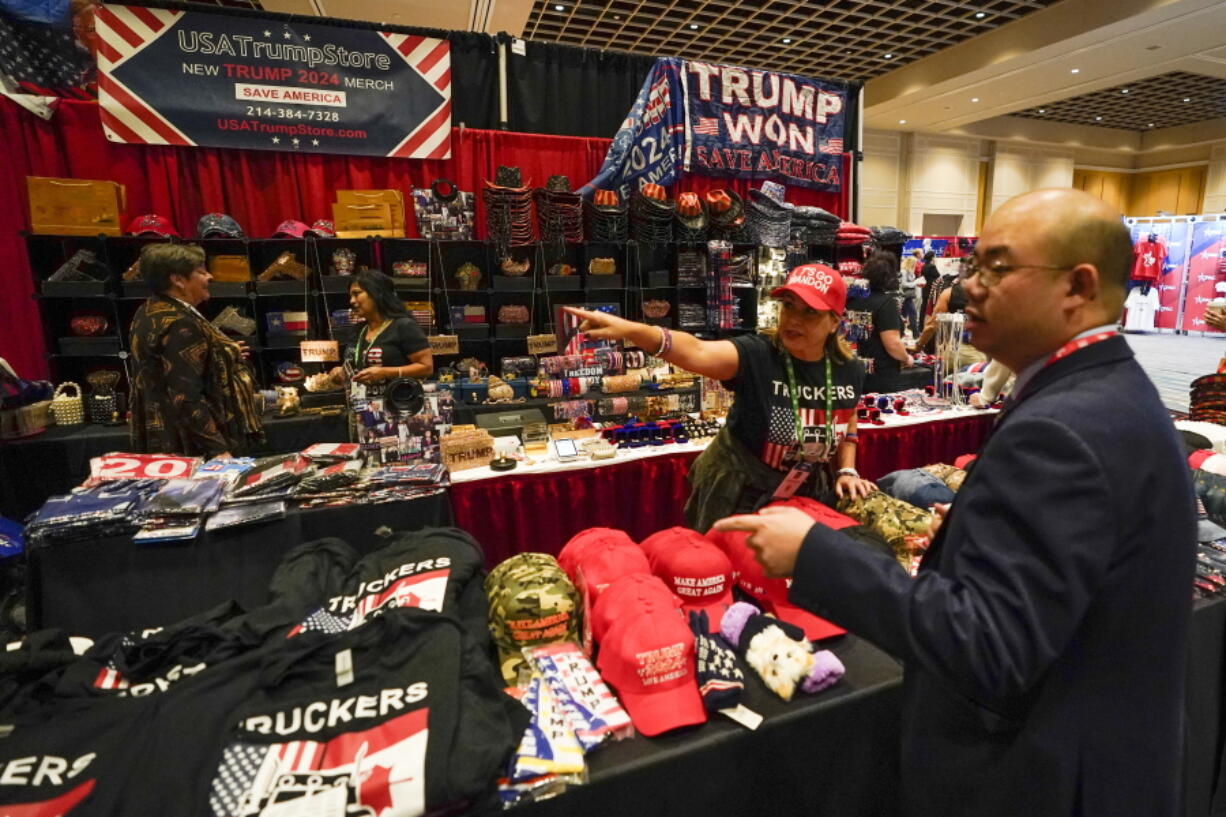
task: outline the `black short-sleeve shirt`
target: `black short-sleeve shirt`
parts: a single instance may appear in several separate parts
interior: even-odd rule
[[[727,422],[732,434],[771,467],[784,472],[791,468],[796,440],[795,418],[788,388],[788,378],[781,352],[764,335],[743,335],[731,339],[739,354],[738,373],[724,384],[737,394]],[[792,358],[799,395],[799,405],[805,435],[814,434],[820,439],[826,423],[825,361],[803,361]],[[836,435],[840,440],[855,413],[862,390],[864,374],[863,366],[857,359],[832,366],[834,422]]]
[[[846,320],[853,335],[859,357],[865,362],[870,381],[895,378],[902,365],[888,354],[881,339],[881,332],[893,330],[901,332],[902,324],[898,302],[892,294],[874,292],[866,297],[848,299],[846,307]]]
[[[365,328],[361,329],[358,340],[346,348],[344,361],[354,364],[355,370],[359,370],[374,366],[397,367],[409,364],[411,355],[430,347],[427,339],[417,322],[410,317],[397,317],[379,335],[368,348],[365,338]],[[355,354],[360,346],[363,360],[355,360]]]

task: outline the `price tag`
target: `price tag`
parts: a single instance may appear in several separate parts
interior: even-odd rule
[[[742,704],[738,704],[736,708],[727,708],[719,710],[720,713],[751,730],[756,730],[765,718],[758,713],[749,709]]]
[[[189,478],[202,463],[202,458],[163,455],[112,453],[90,459],[90,474],[92,479],[136,479],[145,478],[162,479]]]
[[[519,38],[513,38],[511,44],[511,52],[516,55],[522,56],[526,56],[526,44],[524,40]]]
[[[305,363],[310,362],[339,362],[339,350],[337,340],[317,340],[315,341],[304,341],[299,344],[301,361]]]

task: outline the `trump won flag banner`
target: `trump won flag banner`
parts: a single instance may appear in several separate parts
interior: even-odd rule
[[[684,81],[687,131],[683,170],[708,175],[778,180],[782,183],[835,191],[841,188],[841,155],[844,151],[844,127],[847,102],[844,85],[789,74],[693,61],[684,62]]]
[[[108,139],[123,143],[240,148],[430,159],[450,158],[451,102],[450,46],[446,40],[374,30],[121,5],[102,5],[96,12],[101,120]]]

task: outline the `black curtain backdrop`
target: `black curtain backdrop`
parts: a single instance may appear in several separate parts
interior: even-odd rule
[[[513,131],[547,134],[612,138],[627,115],[655,61],[654,57],[537,42],[526,41],[526,56],[512,54],[508,43],[508,128]]]

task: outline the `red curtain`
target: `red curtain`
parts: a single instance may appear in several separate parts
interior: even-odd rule
[[[895,470],[915,468],[938,463],[953,464],[956,458],[977,451],[991,432],[996,414],[975,413],[952,419],[892,428],[877,427],[866,424],[861,426],[857,458],[857,468],[865,479],[875,480]]]
[[[191,236],[200,215],[215,211],[230,213],[252,237],[270,236],[281,221],[292,218],[307,221],[330,217],[336,189],[421,187],[440,177],[452,179],[462,190],[475,191],[502,165],[520,166],[526,182],[542,186],[551,174],[566,174],[575,188],[596,176],[611,140],[466,129],[453,130],[452,160],[434,161],[222,149],[119,145],[108,142],[102,133],[97,103],[63,100],[51,121],[42,120],[7,99],[0,99],[0,257],[7,261],[0,269],[0,353],[26,378],[47,375],[43,337],[31,297],[33,286],[20,230],[28,228],[25,175],[111,180],[127,185],[127,217],[153,212],[168,217],[184,237]],[[794,203],[818,205],[845,216],[847,195],[792,187],[787,194]],[[699,191],[728,185],[727,180],[695,176],[684,179],[677,187]],[[731,186],[744,196],[751,184],[737,179]],[[479,196],[478,224],[484,223]],[[410,217],[410,236],[417,233]]]

